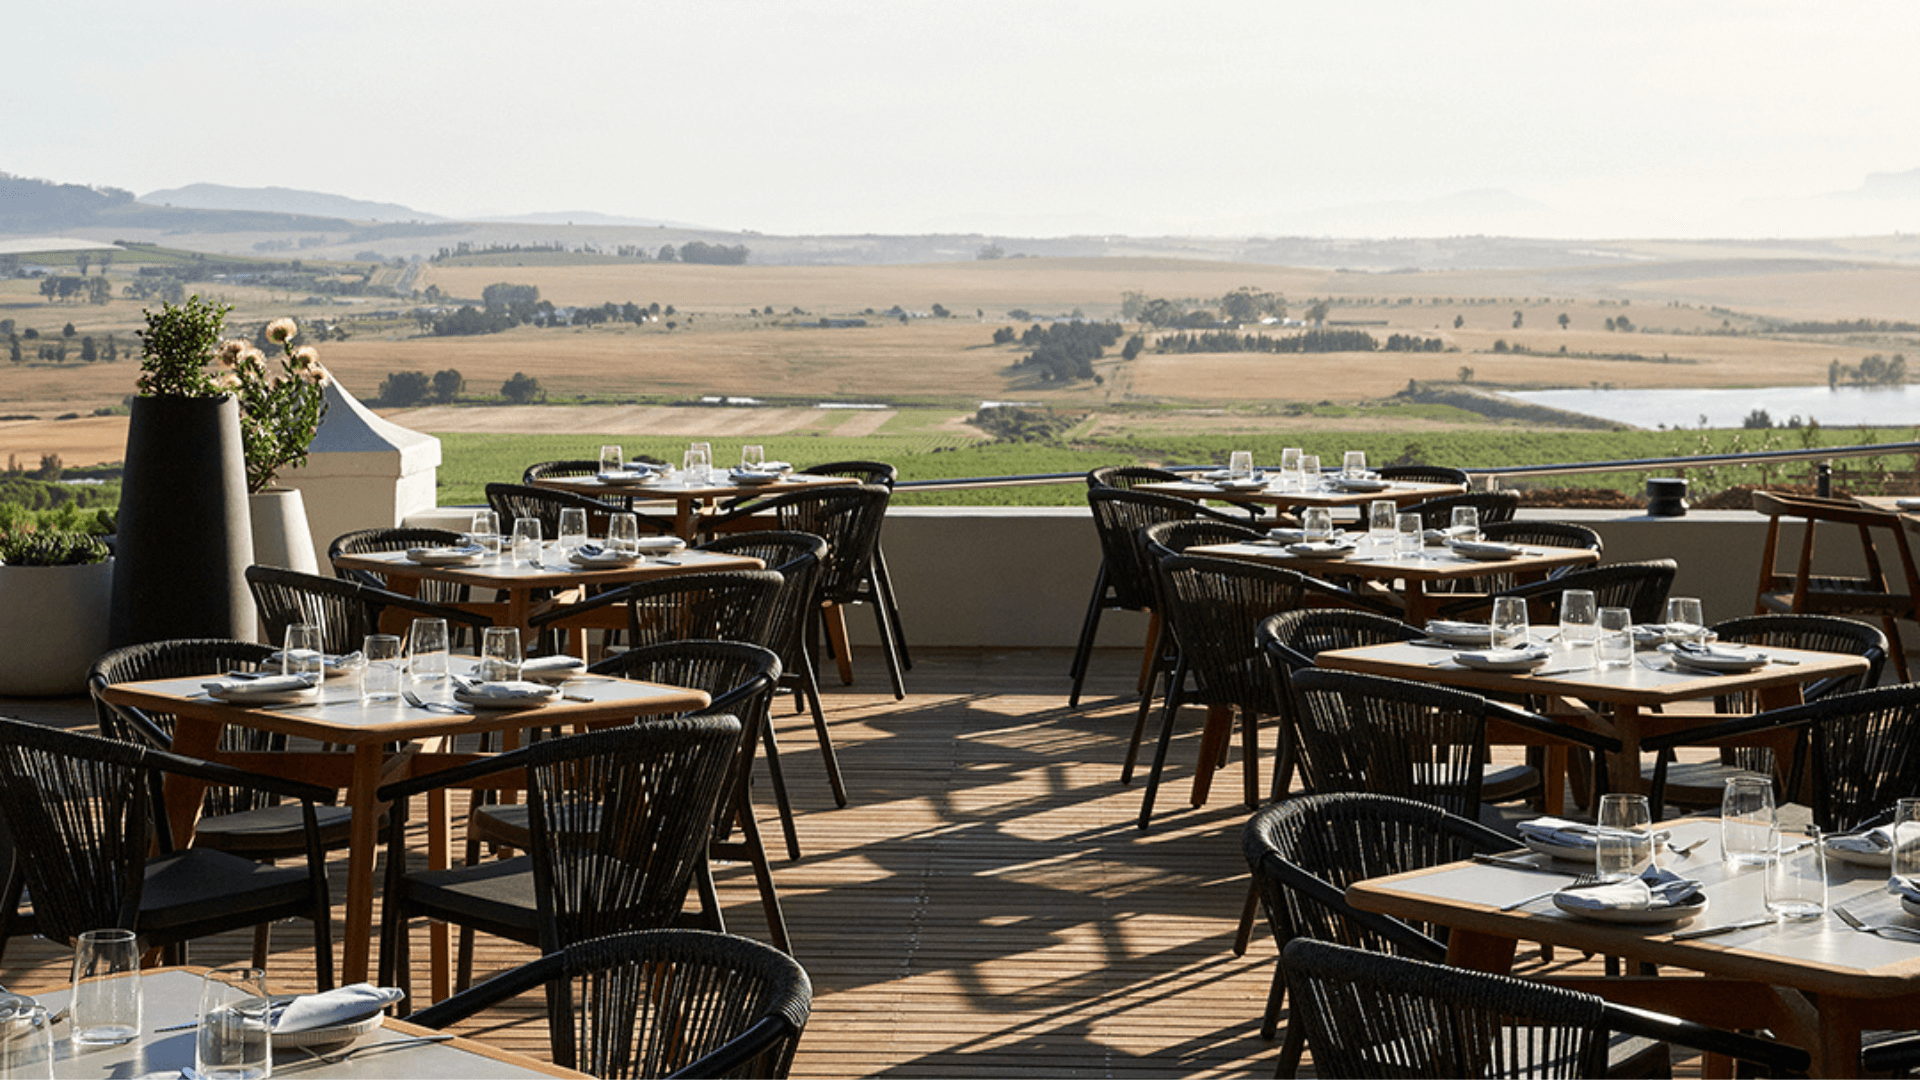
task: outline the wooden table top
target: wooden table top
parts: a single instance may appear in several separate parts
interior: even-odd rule
[[[1389,481],[1383,489],[1360,491],[1339,489],[1335,478],[1325,477],[1315,486],[1305,489],[1280,488],[1274,484],[1258,489],[1225,488],[1200,479],[1144,483],[1136,486],[1136,490],[1196,499],[1210,499],[1228,502],[1288,506],[1342,507],[1355,506],[1362,507],[1376,500],[1389,500],[1404,506],[1464,492],[1459,485],[1409,481]]]
[[[859,482],[856,478],[798,473],[786,473],[778,480],[762,483],[737,483],[729,478],[728,470],[720,469],[705,483],[691,483],[676,471],[673,478],[640,483],[610,483],[593,476],[538,478],[531,485],[596,497],[615,497],[641,501],[676,501],[680,502],[730,499],[744,495],[769,495],[815,487],[851,485]]]
[[[1466,862],[1358,882],[1347,890],[1348,899],[1359,908],[1498,937],[1534,941],[1750,981],[1848,997],[1880,997],[1920,992],[1920,946],[1853,931],[1830,912],[1817,919],[1781,922],[1694,940],[1673,941],[1674,931],[1730,924],[1766,915],[1761,867],[1737,867],[1722,861],[1717,819],[1687,819],[1664,824],[1679,846],[1704,836],[1708,841],[1684,858],[1663,850],[1660,865],[1700,881],[1709,903],[1702,913],[1682,923],[1642,925],[1603,923],[1562,912],[1546,898],[1505,913],[1499,907],[1557,887],[1552,875]],[[1903,914],[1898,899],[1886,893],[1887,869],[1857,866],[1828,857],[1830,905],[1840,905],[1869,923],[1900,923],[1920,930],[1920,919]],[[1524,860],[1565,870],[1560,885],[1592,867],[1529,855]]]
[[[554,589],[582,585],[614,585],[684,573],[765,568],[763,562],[753,557],[688,549],[675,552],[661,558],[648,557],[627,567],[589,568],[572,565],[552,547],[547,547],[538,566],[521,563],[505,553],[470,565],[431,565],[411,561],[404,552],[377,552],[337,556],[333,562],[339,568],[368,570],[389,577],[441,580],[500,590]]]
[[[1765,651],[1773,661],[1750,673],[1709,674],[1674,669],[1662,653],[1636,650],[1630,667],[1565,671],[1572,664],[1585,662],[1584,650],[1559,650],[1540,670],[1547,673],[1481,671],[1464,667],[1451,660],[1452,647],[1441,648],[1404,642],[1322,652],[1315,658],[1317,666],[1448,685],[1479,691],[1566,696],[1588,700],[1640,706],[1655,706],[1789,684],[1799,684],[1828,676],[1868,670],[1868,661],[1858,656],[1767,647]]]
[[[1363,538],[1351,553],[1340,557],[1292,554],[1281,542],[1248,542],[1194,546],[1186,550],[1187,554],[1263,562],[1300,570],[1318,576],[1340,574],[1373,579],[1402,579],[1428,581],[1457,580],[1497,574],[1523,574],[1535,571],[1543,574],[1558,567],[1597,564],[1600,553],[1585,548],[1525,547],[1513,558],[1494,560],[1469,559],[1443,547],[1425,547],[1416,558],[1400,559],[1389,548],[1379,549]]]

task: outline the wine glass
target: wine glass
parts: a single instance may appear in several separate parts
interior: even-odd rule
[[[1302,512],[1303,539],[1308,542],[1329,541],[1332,537],[1332,521],[1330,511],[1324,507],[1311,507]]]
[[[1481,535],[1477,508],[1472,506],[1457,506],[1451,509],[1449,533],[1456,538],[1469,541],[1478,541]]]
[[[623,469],[623,448],[619,445],[602,445],[599,454],[600,470],[604,472],[617,471]]]
[[[1418,513],[1400,512],[1394,516],[1394,552],[1396,561],[1411,561],[1422,557],[1424,544],[1424,520]]]
[[[517,517],[514,524],[513,541],[513,556],[517,562],[528,565],[537,565],[543,542],[543,534],[540,519],[533,517]]]
[[[1589,648],[1593,645],[1597,627],[1597,607],[1595,594],[1590,590],[1565,590],[1561,595],[1559,607],[1559,639],[1563,647],[1567,650]]]
[[[561,554],[569,554],[587,541],[587,524],[586,509],[577,507],[568,507],[560,510],[558,544]]]
[[[1636,877],[1651,866],[1654,860],[1650,807],[1646,796],[1638,794],[1607,794],[1602,796],[1597,821],[1600,831],[1596,841],[1596,873],[1602,880],[1615,881]]]
[[[283,675],[300,675],[316,685],[324,675],[324,661],[322,629],[319,625],[305,623],[289,624],[284,631],[281,659]]]
[[[1705,643],[1705,629],[1701,601],[1697,598],[1683,597],[1670,597],[1666,603],[1664,614],[1667,635],[1671,640],[1693,643]]]
[[[637,514],[629,512],[619,512],[611,515],[609,519],[608,536],[608,547],[616,552],[637,553],[639,533]]]
[[[480,546],[484,553],[490,556],[498,556],[500,549],[499,520],[497,514],[491,510],[478,510],[473,515],[470,534],[472,541]]]
[[[516,681],[520,677],[523,658],[518,627],[491,626],[484,628],[479,668],[481,681],[492,682]]]
[[[764,463],[764,446],[751,444],[742,446],[741,467],[746,470],[757,471],[761,469]]]
[[[1393,548],[1396,536],[1397,505],[1392,500],[1374,500],[1368,504],[1368,540],[1375,549],[1384,551]]]
[[[1303,454],[1301,458],[1301,484],[1302,490],[1310,491],[1319,489],[1321,478],[1320,456]]]
[[[1350,450],[1343,453],[1343,459],[1342,476],[1348,479],[1363,479],[1367,471],[1366,458],[1364,451],[1354,451]]]
[[[1523,597],[1496,597],[1493,602],[1491,629],[1491,646],[1496,649],[1525,649],[1530,643],[1529,638],[1530,630],[1527,603]]]
[[[1280,460],[1281,485],[1284,489],[1297,490],[1300,485],[1302,450],[1296,446],[1282,449]]]
[[[1595,643],[1596,666],[1603,669],[1629,667],[1632,663],[1633,645],[1631,609],[1623,607],[1601,607],[1597,614],[1597,635]]]
[[[1253,457],[1250,451],[1239,450],[1231,452],[1228,471],[1230,479],[1244,479],[1252,476],[1253,470]]]
[[[418,680],[439,681],[445,678],[448,672],[448,630],[446,620],[438,618],[416,618],[411,624],[408,643],[409,670],[412,677]]]

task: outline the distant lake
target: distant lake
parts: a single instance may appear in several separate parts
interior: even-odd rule
[[[1920,425],[1920,390],[1913,386],[1878,388],[1829,388],[1824,385],[1741,389],[1556,390],[1509,393],[1505,396],[1521,401],[1612,420],[1648,429],[1703,426],[1715,428],[1739,428],[1754,409],[1764,409],[1776,425],[1783,425],[1793,416],[1816,421],[1823,427],[1856,426],[1899,427]]]

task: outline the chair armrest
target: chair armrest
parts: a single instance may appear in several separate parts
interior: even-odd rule
[[[468,785],[477,780],[501,773],[523,769],[527,748],[499,754],[482,756],[472,761],[382,785],[376,791],[376,799],[383,803],[399,803],[416,795],[437,789]]]
[[[784,1015],[772,1015],[763,1018],[746,1031],[736,1036],[706,1055],[668,1074],[668,1079],[718,1077],[733,1075],[750,1060],[777,1045],[781,1040],[792,1037],[795,1033],[792,1023]]]
[[[1653,1012],[1609,1003],[1603,1007],[1603,1017],[1611,1029],[1627,1034],[1668,1042],[1761,1065],[1774,1075],[1805,1073],[1811,1067],[1811,1056],[1806,1050],[1770,1040],[1715,1028]],[[1862,1053],[1863,1063],[1873,1050]],[[1881,1066],[1866,1066],[1877,1071]]]
[[[1262,857],[1262,865],[1285,887],[1300,893],[1310,900],[1373,933],[1392,941],[1406,950],[1406,955],[1436,963],[1444,962],[1447,946],[1397,918],[1354,908],[1346,899],[1344,892],[1318,877],[1269,852]]]
[[[1653,735],[1642,740],[1641,749],[1648,752],[1672,749],[1683,746],[1695,747],[1713,745],[1721,741],[1804,724],[1821,711],[1821,703],[1814,702],[1738,717],[1720,722]]]
[[[438,1031],[465,1019],[491,1006],[538,988],[564,973],[565,951],[558,951],[509,969],[431,1006],[407,1016],[408,1022]]]
[[[604,607],[625,602],[630,598],[631,588],[621,587],[600,593],[583,600],[558,606],[546,611],[528,617],[528,627],[537,633],[547,627]]]
[[[100,673],[91,673],[88,679],[88,688],[95,705],[96,717],[103,734],[107,731],[106,719],[109,715],[121,718],[150,749],[165,751],[171,746],[171,739],[145,712],[135,707],[119,705],[106,701],[101,692],[110,684]]]
[[[1616,738],[1551,719],[1511,704],[1489,699],[1487,718],[1495,719],[1566,742],[1575,743],[1599,752],[1618,753],[1623,749],[1622,743]]]
[[[430,602],[384,589],[362,585],[362,596],[381,609],[392,607],[413,612],[421,616],[446,619],[449,623],[458,623],[477,628],[494,626],[493,620],[488,616],[454,607]]]
[[[152,751],[148,760],[157,768],[165,772],[201,780],[217,785],[245,787],[284,797],[317,804],[334,804],[339,792],[333,788],[246,770],[221,763],[192,758],[166,751]]]
[[[1309,595],[1322,596],[1340,601],[1340,605],[1379,614],[1397,617],[1404,615],[1404,610],[1385,597],[1370,597],[1319,578],[1304,574]]]

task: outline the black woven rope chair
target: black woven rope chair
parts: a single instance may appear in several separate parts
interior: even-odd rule
[[[1380,479],[1440,484],[1458,484],[1464,489],[1471,484],[1470,475],[1464,470],[1449,467],[1421,464],[1382,465],[1374,470]]]
[[[1510,847],[1512,840],[1472,820],[1451,814],[1431,804],[1388,795],[1357,793],[1305,795],[1263,807],[1242,830],[1242,851],[1251,872],[1253,888],[1280,948],[1298,936],[1439,962],[1445,958],[1444,929],[1352,908],[1343,891],[1355,881],[1435,866]],[[1262,1023],[1262,1037],[1275,1039],[1286,988],[1286,963],[1277,964]],[[1297,1073],[1305,1028],[1290,1022],[1276,1076],[1289,1077]]]
[[[1439,497],[1404,508],[1404,512],[1414,513],[1420,515],[1424,529],[1443,529],[1451,526],[1452,511],[1457,507],[1468,506],[1477,509],[1480,524],[1483,528],[1488,525],[1513,520],[1519,504],[1518,493],[1508,491],[1472,492]]]
[[[1315,668],[1292,672],[1290,684],[1300,766],[1308,789],[1316,792],[1365,791],[1427,801],[1459,816],[1478,820],[1484,797],[1490,720],[1516,728],[1530,741],[1552,741],[1595,752],[1619,752],[1620,741],[1456,689],[1384,677]],[[1596,786],[1604,785],[1604,770],[1596,770]]]
[[[797,708],[809,710],[836,805],[843,807],[849,802],[819,694],[817,676],[806,640],[806,620],[814,605],[819,572],[829,549],[826,540],[812,534],[777,530],[757,530],[721,535],[701,544],[699,549],[759,558],[766,567],[780,573],[785,581],[766,622],[768,637],[763,643],[781,658],[780,686],[794,693]],[[770,774],[781,810],[789,853],[796,860],[800,855],[772,724],[767,725],[764,742]]]
[[[819,658],[817,644],[823,629],[834,654],[843,686],[852,682],[851,656],[845,629],[844,608],[855,603],[871,606],[894,697],[904,699],[903,665],[891,612],[879,586],[873,557],[891,495],[890,488],[876,483],[797,490],[748,503],[702,521],[702,534],[713,535],[734,529],[762,527],[769,522],[779,529],[814,534],[828,541],[829,550],[816,585],[816,603],[809,614],[807,638],[810,655]]]
[[[1179,656],[1168,680],[1160,734],[1142,803],[1138,827],[1147,829],[1181,704],[1202,704],[1212,713],[1238,712],[1241,724],[1245,800],[1250,807],[1259,804],[1257,721],[1281,713],[1266,662],[1253,638],[1260,622],[1282,611],[1345,599],[1344,591],[1285,568],[1242,561],[1169,554],[1158,561],[1157,590]],[[1286,789],[1295,760],[1291,735],[1283,728],[1278,731],[1275,764],[1277,787]],[[1202,739],[1202,775],[1210,755],[1225,757],[1226,743],[1215,746]],[[1229,735],[1219,730],[1214,716],[1208,722],[1213,735]],[[1196,782],[1195,806],[1203,800],[1204,792]],[[1193,676],[1194,688],[1187,689],[1188,674]]]
[[[1472,597],[1440,606],[1437,613],[1448,619],[1487,617],[1497,597],[1518,597],[1527,600],[1531,620],[1538,625],[1557,624],[1559,599],[1565,590],[1591,590],[1595,595],[1596,607],[1624,607],[1630,609],[1634,623],[1659,622],[1664,616],[1664,606],[1678,567],[1672,559],[1607,564],[1576,569],[1559,576],[1517,586],[1492,595]]]
[[[1086,477],[1088,489],[1104,488],[1131,489],[1145,483],[1177,482],[1183,478],[1180,473],[1147,466],[1102,466],[1089,471]]]
[[[1484,540],[1536,548],[1572,548],[1589,550],[1600,556],[1605,546],[1598,532],[1584,526],[1550,521],[1516,519],[1484,526],[1481,531]],[[1461,579],[1451,591],[1489,594],[1503,592],[1517,586],[1519,582],[1513,574],[1493,574],[1475,578]],[[1548,572],[1548,580],[1557,579],[1580,568],[1563,566]]]
[[[476,629],[494,625],[490,617],[449,605],[436,604],[342,578],[330,578],[282,568],[257,565],[246,568],[245,577],[256,602],[262,631],[269,641],[282,641],[286,626],[305,622],[322,627],[322,648],[331,653],[347,653],[360,649],[367,635],[381,632],[382,619],[390,612],[397,618],[422,617],[446,619],[450,629],[457,627]]]
[[[1069,708],[1077,708],[1102,613],[1108,610],[1147,612],[1150,616],[1138,687],[1143,695],[1150,691],[1161,646],[1162,617],[1156,602],[1153,565],[1138,537],[1141,530],[1151,525],[1174,520],[1204,519],[1242,526],[1242,521],[1209,509],[1192,500],[1113,486],[1094,486],[1090,473],[1088,499],[1102,557],[1070,671]]]
[[[876,538],[872,562],[874,587],[882,603],[886,605],[897,651],[903,670],[911,670],[913,665],[895,592],[881,540]],[[864,484],[883,486],[892,492],[898,479],[898,468],[888,463],[852,460],[812,465],[797,471],[804,474],[853,478]]]
[[[1865,657],[1870,665],[1867,673],[1816,680],[1801,688],[1802,701],[1813,701],[1878,685],[1888,656],[1886,637],[1872,625],[1834,616],[1767,614],[1722,621],[1710,627],[1720,642],[1728,644],[1841,653]],[[1718,806],[1726,779],[1745,772],[1773,776],[1775,767],[1773,752],[1767,747],[1722,746],[1716,760],[1678,762],[1668,750],[1666,800],[1669,804]],[[1731,716],[1759,712],[1758,695],[1748,692],[1715,695],[1714,712]]]
[[[768,708],[783,667],[774,652],[752,643],[711,640],[661,642],[625,651],[592,666],[591,673],[707,691],[710,704],[683,716],[730,715],[739,719],[743,727],[732,776],[720,799],[709,859],[745,862],[751,866],[774,944],[788,949],[787,929],[750,795],[756,744],[767,723]],[[479,803],[469,814],[466,862],[476,864],[482,842],[527,851],[532,841],[527,803]],[[695,879],[704,915],[710,929],[725,930],[710,864]],[[473,937],[471,928],[463,928],[461,943],[462,969],[469,968]]]
[[[1641,749],[1658,754],[1649,798],[1658,814],[1668,781],[1668,751],[1681,747],[1752,744],[1761,735],[1793,739],[1794,749],[1779,793],[1788,798],[1808,792],[1813,823],[1826,832],[1850,831],[1876,818],[1900,799],[1920,790],[1920,684],[1900,684],[1823,697],[1819,700],[1643,739]]]
[[[391,589],[391,583],[379,573],[363,569],[342,569],[336,564],[340,556],[402,551],[421,546],[459,545],[465,542],[466,534],[450,530],[427,528],[379,528],[352,531],[335,538],[329,545],[328,556],[336,577],[352,580],[381,589]],[[465,584],[420,578],[417,599],[444,604],[466,602],[471,590]]]
[[[322,990],[333,986],[328,884],[315,806],[334,797],[332,790],[154,750],[137,744],[0,717],[0,815],[12,840],[15,855],[0,900],[0,953],[12,935],[27,930],[63,943],[99,927],[133,929],[146,949],[165,948],[170,963],[184,963],[189,940],[288,918],[311,919],[317,979]],[[227,787],[256,789],[300,803],[305,837],[303,866],[282,868],[201,846],[176,851],[166,817],[161,782],[170,775]],[[20,912],[24,889],[32,897],[31,914]]]
[[[1384,1076],[1582,1078],[1608,1074],[1609,1046],[1621,1035],[1671,1043],[1751,1063],[1770,1075],[1800,1075],[1812,1062],[1806,1050],[1607,1002],[1598,996],[1505,976],[1471,971],[1298,938],[1287,946],[1284,958],[1296,1025],[1304,1026],[1316,1076],[1351,1078]]]
[[[780,573],[768,570],[711,571],[644,580],[603,592],[580,602],[556,607],[529,618],[529,629],[544,640],[547,631],[587,629],[602,625],[609,609],[624,610],[628,639],[633,646],[676,640],[732,640],[764,644],[772,639],[772,619],[784,583]]]
[[[559,1066],[607,1078],[786,1077],[811,1011],[812,989],[805,970],[787,954],[748,939],[696,930],[658,930],[611,935],[580,942],[511,970],[411,1016],[412,1023],[442,1029],[517,996],[543,987],[572,1006],[549,1015],[551,1059]]]
[[[502,532],[511,534],[515,520],[522,517],[537,518],[541,523],[543,539],[550,540],[558,537],[560,513],[564,509],[581,509],[586,511],[588,535],[605,536],[610,514],[627,510],[627,502],[603,500],[571,492],[520,484],[490,483],[484,488],[488,506],[498,515]],[[673,522],[670,518],[637,514],[640,530],[665,535],[673,533]]]
[[[380,787],[377,797],[391,803],[394,818],[383,898],[379,967],[381,985],[409,986],[410,973],[408,921],[416,917],[440,919],[550,951],[608,933],[670,927],[680,915],[689,888],[705,863],[720,798],[730,781],[741,724],[730,716],[707,716],[658,720],[538,741],[520,749]],[[407,872],[404,824],[410,799],[436,789],[481,787],[487,783],[524,785],[529,812],[529,849],[525,855],[436,871]],[[462,970],[457,986],[466,987],[472,972]]]

